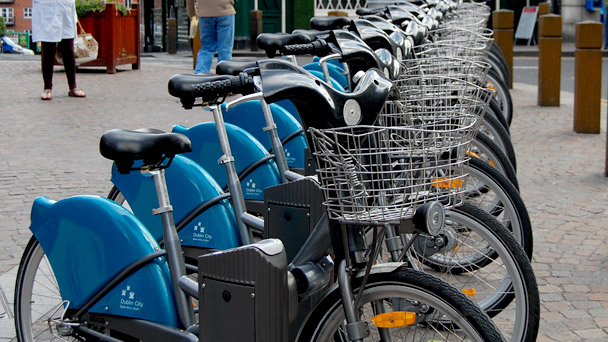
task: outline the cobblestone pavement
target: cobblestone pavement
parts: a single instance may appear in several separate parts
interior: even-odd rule
[[[0,118],[0,280],[0,285],[12,303],[14,275],[24,247],[31,235],[28,230],[30,205],[37,195],[46,195],[55,199],[81,194],[106,195],[111,186],[109,180],[111,163],[98,154],[98,140],[102,133],[113,128],[129,128],[152,127],[168,130],[175,124],[191,125],[211,118],[200,110],[185,111],[166,91],[167,80],[174,74],[191,72],[190,60],[178,56],[169,58],[144,58],[141,70],[131,71],[129,67],[120,67],[118,73],[110,76],[102,70],[83,69],[77,76],[79,86],[88,93],[86,99],[68,98],[64,72],[58,71],[54,74],[55,85],[52,101],[39,101],[42,84],[38,60],[7,60],[0,56]],[[535,228],[535,249],[534,266],[540,287],[542,302],[542,323],[538,341],[607,341],[608,334],[608,230],[604,228],[608,221],[608,178],[603,177],[606,142],[606,105],[602,107],[603,132],[599,135],[579,135],[572,132],[573,94],[562,92],[562,105],[558,108],[536,107],[536,87],[517,83],[512,91],[515,108],[515,116],[511,130],[517,154],[519,182]],[[2,306],[0,297],[0,341],[8,341],[13,337],[12,320]]]

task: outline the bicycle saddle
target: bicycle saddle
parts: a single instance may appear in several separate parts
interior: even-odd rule
[[[334,16],[329,16],[327,17],[315,17],[311,18],[310,23],[311,28],[318,30],[332,30],[339,29],[345,26],[350,24],[350,20],[348,17]]]
[[[361,7],[356,9],[355,13],[360,16],[366,16],[373,15],[380,16],[384,14],[386,10],[386,7],[372,8],[365,8]]]
[[[268,33],[264,33],[257,36],[256,43],[259,49],[264,50],[269,58],[274,58],[278,49],[279,52],[285,45],[296,44],[309,43],[310,39],[308,36],[299,34],[273,33],[275,34]]]
[[[300,34],[308,36],[310,39],[312,41],[318,38],[323,38],[323,37],[328,35],[330,31],[326,30],[320,31],[321,30],[309,29],[297,29],[292,32],[294,34]]]
[[[218,63],[216,67],[216,75],[237,75],[246,70],[252,68],[257,68],[257,63],[254,61],[243,61],[227,60],[223,60]]]
[[[171,158],[177,154],[188,152],[192,150],[191,142],[187,137],[181,134],[173,133],[163,133],[159,130],[149,129],[138,131],[115,129],[104,133],[100,140],[100,153],[106,158],[115,161],[120,173],[128,173],[131,169],[134,160],[143,160],[144,165],[154,165],[163,161],[164,157]]]

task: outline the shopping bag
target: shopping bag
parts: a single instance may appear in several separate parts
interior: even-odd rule
[[[198,31],[198,16],[197,18],[196,16],[192,18],[190,25],[189,34],[189,38],[192,39],[196,36],[196,34]]]
[[[86,33],[78,21],[79,32],[74,40],[74,51],[75,61],[76,65],[78,65],[92,61],[97,59],[99,46],[98,43],[90,33]],[[60,50],[57,50],[56,55],[56,60],[59,64],[63,65],[63,61]]]

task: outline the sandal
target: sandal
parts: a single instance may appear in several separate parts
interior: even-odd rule
[[[68,93],[68,96],[73,97],[78,97],[82,98],[86,97],[86,93],[83,91],[77,88],[73,88],[75,89],[71,89]]]
[[[52,96],[52,90],[50,89],[45,89],[41,95],[41,100],[51,100]]]

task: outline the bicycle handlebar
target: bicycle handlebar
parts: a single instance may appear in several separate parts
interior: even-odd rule
[[[303,55],[308,54],[317,56],[321,57],[327,55],[330,50],[328,44],[323,40],[316,40],[312,42],[304,44],[296,44],[284,46],[281,52],[286,55]]]
[[[243,73],[236,76],[230,76],[226,79],[194,84],[192,86],[192,96],[195,98],[201,97],[204,99],[213,99],[226,96],[230,93],[248,94],[254,91],[253,77]]]
[[[221,99],[225,98],[230,93],[248,94],[253,93],[255,89],[253,81],[253,77],[245,73],[241,73],[236,76],[221,75],[223,76],[208,76],[186,75],[182,74],[174,75],[169,81],[168,89],[170,94],[175,97],[179,98],[184,108],[191,109],[194,103],[196,98],[202,98],[204,103],[219,104]]]

